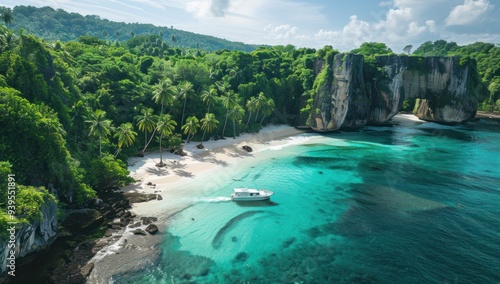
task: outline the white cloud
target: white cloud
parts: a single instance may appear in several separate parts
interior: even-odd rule
[[[470,25],[475,23],[481,19],[483,15],[495,7],[486,0],[465,0],[464,4],[454,7],[446,19],[445,22],[447,26],[460,25]]]
[[[277,39],[288,39],[297,34],[298,30],[298,28],[294,26],[288,25],[289,24],[276,26],[270,24],[264,28],[264,31],[269,32],[269,34],[273,37]]]
[[[431,33],[435,33],[437,30],[436,26],[436,22],[433,20],[427,20],[426,23],[426,25]]]
[[[343,50],[349,50],[359,45],[364,42],[372,41],[379,42],[383,42],[389,45],[401,45],[413,40],[425,33],[435,31],[435,21],[429,20],[421,24],[414,14],[411,7],[394,7],[393,9],[389,9],[383,17],[375,22],[368,22],[360,19],[355,15],[351,16],[348,23],[341,30],[326,30],[322,29],[315,34],[313,38],[319,41],[324,45],[331,44],[336,48]]]
[[[230,0],[199,0],[197,1],[191,1],[186,4],[186,10],[191,13],[192,13],[198,17],[209,16],[220,17],[224,17],[230,8],[231,2]]]

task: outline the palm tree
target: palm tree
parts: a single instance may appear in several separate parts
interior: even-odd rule
[[[145,108],[140,111],[142,115],[138,115],[134,117],[137,122],[136,126],[137,125],[140,131],[143,131],[145,134],[144,147],[140,154],[143,155],[148,145],[148,141],[147,136],[148,132],[152,132],[155,128],[156,124],[158,120],[158,117],[152,113],[154,112],[152,108],[148,108],[148,109]]]
[[[93,136],[99,138],[99,156],[102,157],[102,139],[105,138],[111,134],[112,124],[111,120],[105,118],[106,112],[102,110],[98,109],[90,114],[90,120],[87,120],[84,122],[92,124],[90,126],[89,136]]]
[[[0,26],[0,52],[1,52],[5,51],[13,47],[13,43],[15,42],[15,35],[9,31],[6,27],[2,26]]]
[[[271,99],[269,99],[263,103],[262,110],[263,116],[260,122],[260,126],[262,126],[262,124],[266,116],[271,114],[274,110],[275,106],[274,100],[270,98]]]
[[[181,119],[181,124],[185,123],[184,122],[184,117],[187,99],[187,98],[189,94],[192,90],[193,88],[193,84],[188,81],[184,81],[186,82],[183,82],[179,89],[179,97],[184,99],[183,109]]]
[[[137,132],[134,131],[131,122],[126,122],[128,123],[121,124],[117,129],[117,131],[113,137],[118,138],[118,148],[115,154],[115,158],[119,153],[123,145],[128,146],[132,145],[134,142],[137,135]]]
[[[234,103],[236,98],[233,95],[233,93],[228,83],[224,81],[225,82],[217,84],[217,86],[221,92],[222,93],[224,94],[222,101],[223,104],[226,109],[226,115],[224,125],[221,136],[224,137],[224,135],[227,123],[229,111],[231,107],[232,107]]]
[[[12,11],[10,8],[4,7],[2,13],[0,14],[0,18],[6,25],[10,24],[13,20]]]
[[[246,106],[246,107],[249,112],[248,119],[246,123],[246,127],[248,127],[249,122],[251,118],[252,114],[253,111],[256,110],[257,106],[257,99],[254,97],[252,97],[247,101]]]
[[[75,143],[79,142],[78,141],[78,134],[80,133],[81,129],[84,129],[84,124],[86,119],[86,115],[88,112],[87,108],[82,101],[78,101],[78,102],[74,104],[71,110],[72,110],[73,115],[71,118],[72,125],[75,130]]]
[[[161,109],[160,116],[163,114],[164,106],[172,103],[174,99],[174,95],[176,91],[176,88],[172,85],[172,81],[168,78],[166,78],[166,79],[160,82],[156,85],[152,88],[154,88],[153,93],[153,100],[157,103],[161,104]]]
[[[172,134],[175,129],[175,127],[177,124],[171,117],[169,114],[165,114],[167,115],[162,115],[159,120],[157,125],[157,129],[160,134],[160,162],[155,166],[160,167],[164,167],[166,164],[163,163],[162,156],[162,140],[164,136],[168,136]]]
[[[203,149],[203,144],[205,133],[208,131],[210,133],[214,131],[217,127],[219,122],[216,118],[214,114],[210,113],[206,113],[205,117],[201,119],[201,129],[204,131],[202,137],[201,142],[197,147],[201,149],[202,147]]]
[[[233,137],[235,140],[236,136],[236,121],[240,121],[243,117],[245,112],[243,108],[239,105],[235,105],[231,110],[229,113],[229,116],[233,123]]]
[[[190,139],[192,139],[194,135],[198,130],[200,126],[199,121],[195,116],[191,116],[186,119],[186,125],[185,123],[182,127],[183,132],[184,130],[184,134],[187,134],[187,139],[186,143],[189,143]]]
[[[207,113],[210,113],[210,106],[216,103],[217,99],[217,90],[214,88],[210,88],[209,91],[204,90],[201,96],[202,100],[207,103]]]
[[[255,107],[257,111],[255,118],[255,121],[256,123],[259,115],[260,110],[263,108],[265,104],[267,99],[266,98],[263,92],[260,92],[256,100]]]

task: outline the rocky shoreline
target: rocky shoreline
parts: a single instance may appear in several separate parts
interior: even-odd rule
[[[161,199],[160,195],[154,194],[110,192],[101,194],[101,199],[96,199],[89,204],[88,208],[68,210],[62,221],[62,226],[57,234],[57,240],[48,248],[28,255],[18,261],[17,273],[16,277],[0,276],[0,283],[85,283],[88,277],[94,268],[92,260],[98,253],[122,239],[123,234],[127,228],[133,228],[132,234],[144,236],[156,234],[159,230],[156,224],[158,217],[138,217],[130,211],[132,203],[145,202],[155,199]]]
[[[122,239],[124,231],[128,228],[133,228],[132,234],[145,236],[149,234],[154,235],[159,231],[158,226],[153,223],[159,220],[155,217],[139,217],[132,213],[130,204],[148,201],[161,198],[161,196],[156,194],[130,193],[115,193],[121,195],[123,199],[110,206],[113,210],[114,214],[109,215],[105,224],[107,228],[103,237],[92,241],[86,241],[78,245],[74,252],[73,259],[67,265],[57,268],[54,272],[50,282],[55,283],[84,283],[94,268],[94,262],[91,261],[99,252]],[[104,202],[103,207],[106,207]]]

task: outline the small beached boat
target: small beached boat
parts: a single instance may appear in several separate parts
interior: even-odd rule
[[[259,190],[255,189],[251,189],[244,187],[246,188],[234,188],[234,191],[231,195],[231,199],[234,201],[258,201],[267,200],[271,197],[270,196],[274,194],[274,192],[267,190],[261,189]]]

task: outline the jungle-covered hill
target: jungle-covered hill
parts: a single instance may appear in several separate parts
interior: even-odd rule
[[[183,48],[196,48],[211,51],[224,49],[233,50],[250,51],[254,50],[259,46],[235,42],[210,36],[193,33],[176,29],[172,26],[168,27],[161,27],[148,24],[116,22],[103,19],[98,16],[92,15],[83,16],[77,13],[70,13],[60,9],[54,9],[50,7],[16,6],[12,12],[15,19],[8,28],[17,31],[22,28],[27,32],[50,41],[69,41],[76,40],[78,37],[88,35],[97,37],[103,40],[116,41],[125,41],[135,36],[155,34],[161,35],[162,40],[172,46]]]

